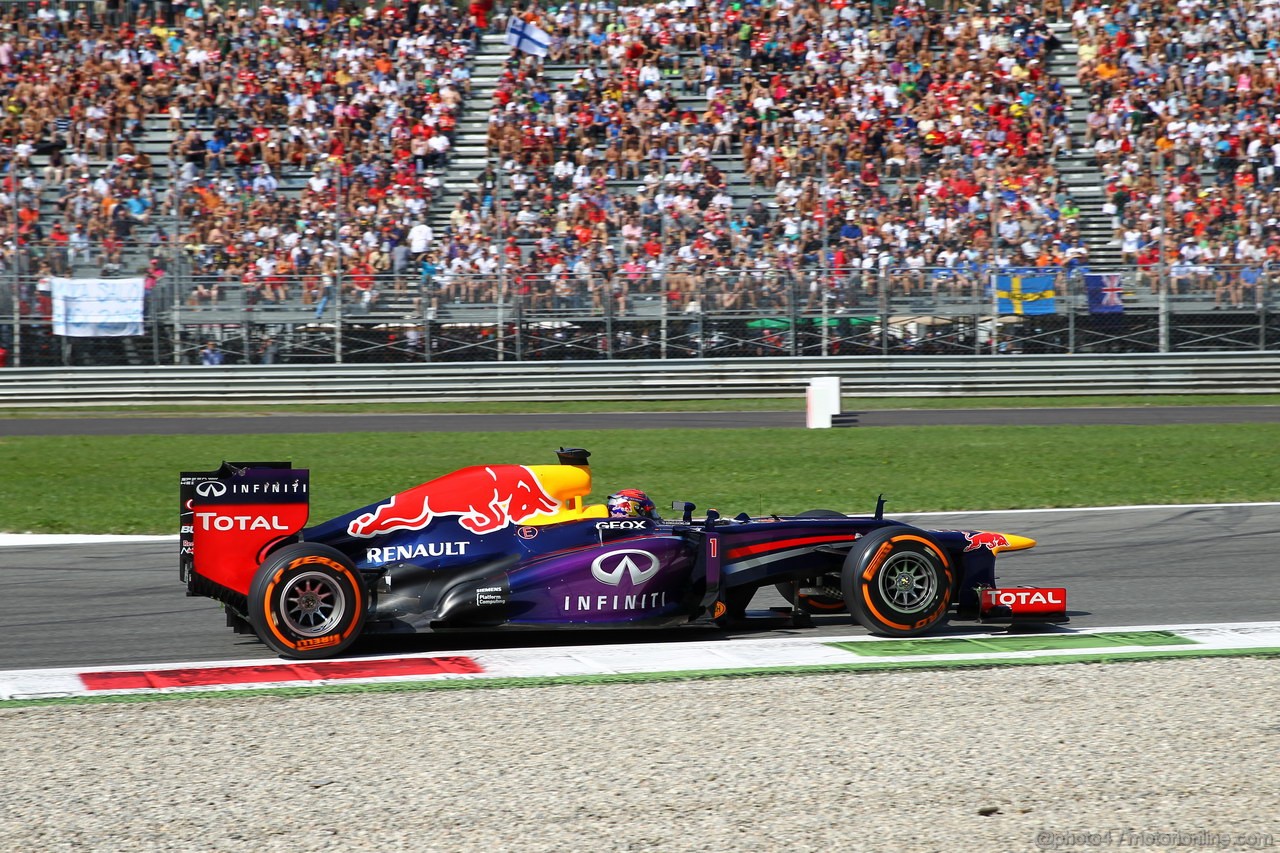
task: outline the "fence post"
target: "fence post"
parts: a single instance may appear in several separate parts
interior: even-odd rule
[[[152,288],[144,293],[144,307],[149,309],[151,313],[149,320],[152,334],[152,359],[151,363],[158,366],[160,362],[160,341],[161,309],[159,304],[163,294],[168,288],[162,288],[153,283]]]
[[[335,164],[332,168],[334,183],[334,217],[335,269],[334,273],[335,295],[334,351],[335,363],[339,364],[343,363],[342,335],[343,307],[345,296],[343,282],[343,256],[344,246],[342,236],[342,218],[343,186],[344,178],[341,165]]]
[[[515,328],[515,360],[519,362],[523,361],[523,335],[525,326],[523,309],[524,303],[523,296],[516,292],[513,297]],[[499,334],[503,333],[499,322]]]
[[[17,241],[15,237],[11,261],[13,268],[13,274],[11,283],[12,297],[12,338],[7,361],[14,367],[21,367],[21,295],[20,278],[17,265]]]
[[[439,283],[436,279],[438,270],[424,276],[420,269],[418,281],[418,289],[422,311],[423,328],[422,341],[424,362],[428,363],[432,362],[433,342],[433,327],[440,317],[440,309],[441,295]]]
[[[1170,352],[1170,305],[1168,295],[1167,281],[1162,274],[1158,284],[1157,304],[1158,316],[1158,351],[1162,353]]]
[[[879,266],[876,273],[876,278],[878,294],[878,303],[881,325],[881,355],[887,356],[889,352],[890,302],[888,288],[887,267]]]
[[[504,302],[506,290],[506,274],[500,275],[497,293],[496,320],[495,332],[496,332],[497,359],[500,363],[505,360],[505,341],[504,316]],[[517,322],[517,335],[519,335],[519,326]]]
[[[184,277],[182,261],[184,253],[184,246],[182,228],[182,204],[186,186],[182,183],[181,166],[171,160],[169,197],[173,222],[173,232],[171,242],[171,273],[168,277],[172,294],[171,308],[173,333],[172,348],[173,352],[172,356],[174,365],[181,364],[181,352],[180,315],[184,298],[184,291],[189,291],[191,286],[183,287],[179,283]]]
[[[829,348],[830,342],[829,319],[829,302],[826,297],[826,291],[822,285],[826,278],[819,279],[819,297],[821,300],[822,309],[821,316],[821,355],[826,358],[830,353]]]
[[[248,295],[244,290],[244,285],[242,281],[240,285],[242,302],[241,321],[241,335],[243,354],[241,364],[251,364],[251,355],[253,348],[253,338],[254,326],[253,321],[259,306],[249,304]]]
[[[986,273],[985,280],[989,284],[991,292],[990,307],[992,314],[992,324],[990,336],[990,355],[999,355],[1000,320],[999,309],[999,294],[997,280],[997,274],[993,268]]]
[[[659,314],[660,325],[659,358],[665,361],[668,357],[668,341],[669,325],[668,321],[669,307],[669,300],[665,291],[663,292],[660,302],[660,316]]]
[[[614,312],[613,308],[614,302],[607,282],[600,284],[600,292],[606,293],[605,306],[605,328],[606,344],[605,348],[606,360],[612,360],[613,356],[614,326]],[[664,328],[665,326],[665,309],[663,315]],[[664,336],[664,350],[665,348],[665,334]]]
[[[423,329],[423,336],[424,362],[430,363],[432,359],[432,328],[435,321],[436,312],[434,308],[429,308],[424,312]]]
[[[697,343],[698,358],[703,360],[706,356],[706,341],[708,310],[710,305],[707,278],[705,274],[700,284],[699,310],[696,315]]]
[[[1066,293],[1065,301],[1068,314],[1068,353],[1074,354],[1076,349],[1076,317],[1074,297],[1080,288],[1073,287],[1073,283],[1078,283],[1078,270],[1073,268],[1064,277],[1064,289]]]
[[[1259,351],[1265,351],[1267,326],[1266,317],[1266,304],[1264,298],[1264,288],[1265,276],[1260,274],[1254,286],[1255,306],[1258,317],[1259,345]]]
[[[184,298],[183,291],[192,289],[190,283],[184,288],[179,282],[180,277],[187,277],[175,269],[175,274],[171,283],[173,288],[172,315],[172,334],[173,364],[178,365],[182,363],[182,350],[181,315]]]
[[[19,197],[21,183],[15,169],[11,169],[9,174],[12,203],[11,207],[13,236],[11,257],[12,267],[13,315],[13,337],[9,361],[13,367],[22,367],[22,323],[21,248],[19,217],[20,202]]]

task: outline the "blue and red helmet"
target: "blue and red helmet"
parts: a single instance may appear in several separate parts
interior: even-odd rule
[[[655,520],[659,519],[654,502],[642,491],[637,489],[624,489],[610,495],[607,499],[607,504],[609,516],[615,518],[647,518]]]

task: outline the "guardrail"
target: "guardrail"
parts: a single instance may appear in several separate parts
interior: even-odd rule
[[[1108,356],[1061,355],[852,357],[609,362],[501,363],[488,362],[380,365],[78,368],[19,368],[0,371],[0,408],[121,407],[196,403],[209,406],[290,404],[585,400],[655,400],[801,397],[813,377],[839,376],[844,395],[861,396],[956,397],[1171,394],[1280,394],[1280,352],[1263,353],[1131,354]]]

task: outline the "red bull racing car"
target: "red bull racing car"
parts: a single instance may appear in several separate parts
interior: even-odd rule
[[[995,556],[1035,546],[1031,538],[988,531],[923,529],[884,517],[882,499],[871,516],[850,516],[823,509],[791,516],[725,518],[713,509],[695,520],[693,503],[674,503],[678,518],[611,517],[605,505],[587,504],[592,479],[585,449],[561,449],[556,465],[500,464],[468,467],[407,489],[382,501],[309,527],[310,474],[287,463],[224,463],[218,470],[181,474],[180,573],[189,595],[208,596],[224,603],[230,627],[254,634],[280,655],[304,659],[339,655],[363,634],[535,628],[667,627],[690,623],[730,624],[748,620],[747,605],[761,587],[774,586],[788,599],[794,622],[816,613],[848,613],[855,622],[878,634],[913,637],[954,618],[1001,624],[1066,622],[1066,591],[1060,588],[995,588]]]

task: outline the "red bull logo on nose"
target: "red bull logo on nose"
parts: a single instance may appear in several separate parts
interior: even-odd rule
[[[400,530],[421,530],[440,516],[457,516],[461,526],[475,534],[483,534],[521,523],[538,514],[553,514],[561,506],[544,488],[534,473],[524,466],[500,465],[467,468],[428,482],[398,494],[355,519],[348,525],[348,534],[357,537],[368,537]]]
[[[986,532],[965,532],[964,534],[969,544],[964,548],[965,552],[986,548],[993,551],[997,548],[1008,548],[1010,544],[1007,538],[1000,533]]]

